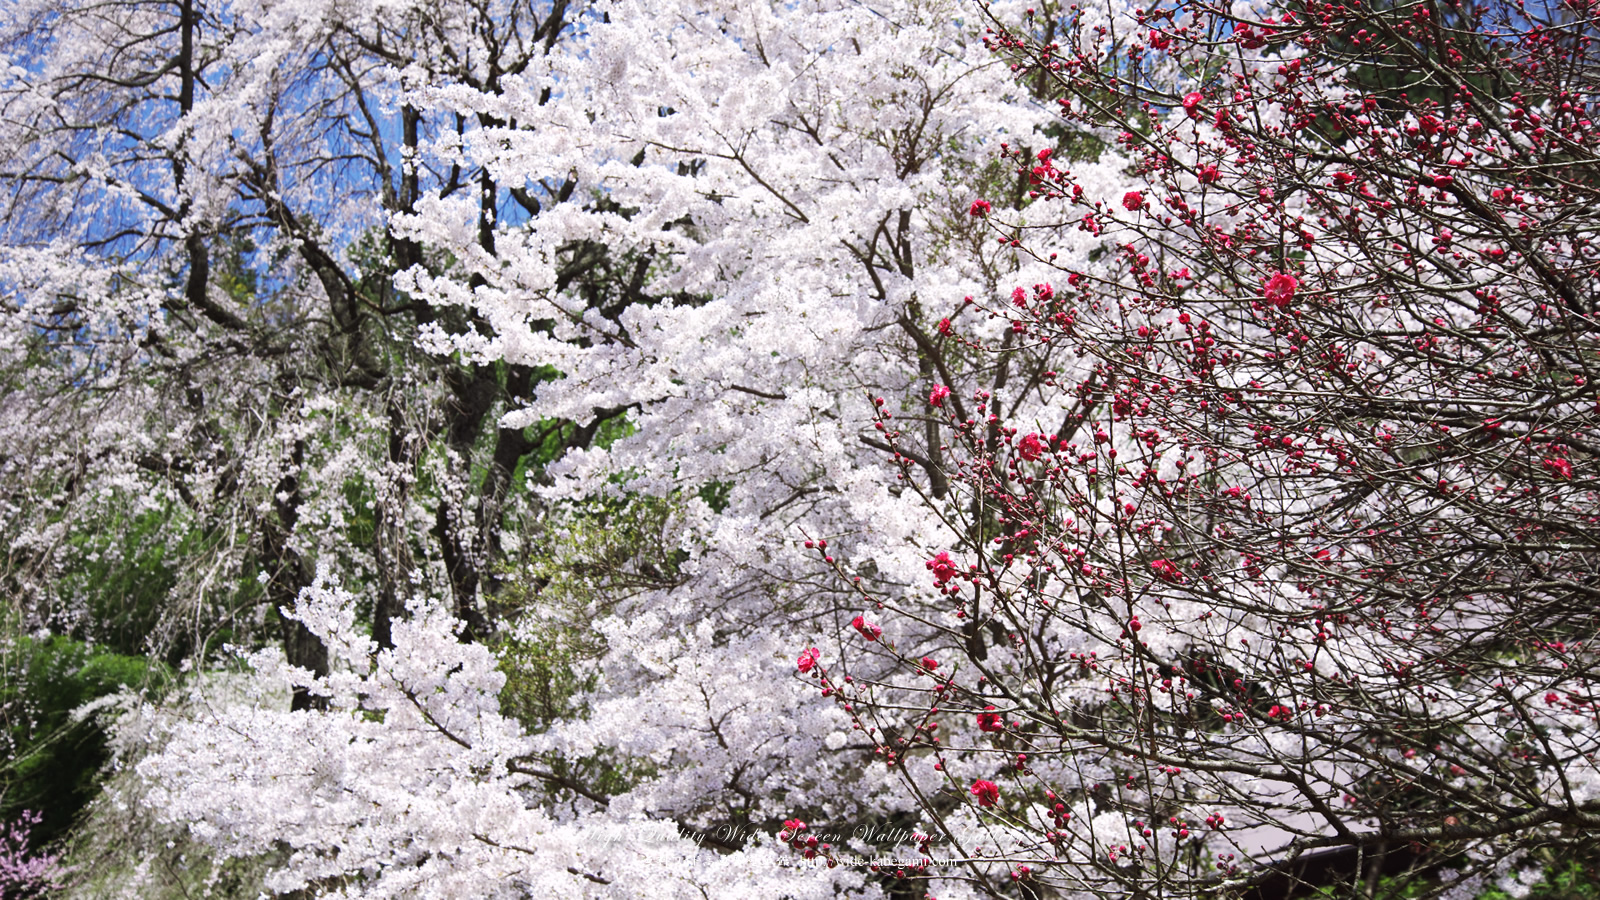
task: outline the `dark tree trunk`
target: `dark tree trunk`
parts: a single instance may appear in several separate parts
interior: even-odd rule
[[[302,498],[298,473],[304,462],[305,441],[295,440],[285,473],[276,486],[273,505],[276,518],[265,519],[262,529],[262,551],[268,577],[266,585],[268,602],[272,604],[279,623],[287,661],[292,665],[306,669],[318,676],[326,676],[330,670],[327,648],[304,624],[285,615],[292,609],[301,590],[312,583],[310,568],[291,543]],[[303,687],[294,690],[292,710],[324,708],[326,701]]]

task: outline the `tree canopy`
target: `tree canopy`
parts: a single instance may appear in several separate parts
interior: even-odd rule
[[[1579,888],[1600,820],[1596,675],[1595,252],[1594,9],[1449,2],[975,4],[946,0],[352,3],[20,0],[0,11],[0,296],[0,534],[5,538],[5,816],[51,803],[42,837],[66,834],[61,891],[134,895],[868,897],[1513,896]],[[95,832],[135,821],[152,837],[110,853]]]

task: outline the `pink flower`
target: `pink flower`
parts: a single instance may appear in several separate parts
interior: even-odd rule
[[[974,201],[969,209],[969,215],[975,217],[984,217],[988,215],[992,208],[991,204],[987,200],[979,199]]]
[[[958,570],[955,564],[951,559],[947,551],[942,551],[936,557],[926,562],[927,568],[932,571],[937,584],[944,585],[958,575]]]
[[[1265,299],[1270,303],[1280,308],[1287,308],[1294,296],[1299,285],[1298,280],[1292,276],[1279,271],[1263,282],[1263,291]]]
[[[878,640],[882,633],[882,628],[873,623],[867,622],[863,615],[858,615],[852,620],[851,624],[866,640],[870,642]]]
[[[981,807],[992,807],[997,803],[999,796],[998,786],[992,782],[985,780],[977,780],[972,785],[970,791]]]
[[[923,656],[920,661],[923,668],[929,671],[937,669],[940,663],[935,659],[928,656]]]
[[[1157,576],[1163,580],[1174,583],[1182,583],[1184,579],[1182,573],[1174,563],[1166,559],[1159,559],[1151,562],[1151,567]]]
[[[1012,300],[1013,304],[1019,307],[1026,307],[1027,299],[1027,293],[1024,288],[1017,286],[1012,293]]]
[[[1187,114],[1192,117],[1199,115],[1199,107],[1203,100],[1202,94],[1196,92],[1190,92],[1183,97],[1182,101],[1182,105]]]
[[[947,386],[941,385],[935,385],[930,392],[929,402],[933,407],[942,408],[943,402],[950,394],[950,390]]]
[[[1039,435],[1035,433],[1030,433],[1023,436],[1018,442],[1017,446],[1018,454],[1026,461],[1035,461],[1039,459],[1044,451]]]
[[[938,326],[939,334],[947,336],[952,333],[952,325],[950,319],[946,318],[942,318]]]
[[[806,673],[812,670],[818,662],[820,654],[818,648],[812,647],[801,653],[797,661],[798,670],[802,673]]]
[[[1573,476],[1573,467],[1567,459],[1551,457],[1544,460],[1543,463],[1544,468],[1564,479],[1571,479]]]
[[[1206,164],[1199,169],[1198,174],[1198,179],[1201,184],[1209,184],[1214,183],[1220,180],[1221,176],[1219,168],[1213,164]]]
[[[1002,732],[1004,728],[1001,715],[995,711],[995,706],[985,706],[985,712],[977,713],[976,720],[980,731],[987,732]]]
[[[1137,191],[1131,191],[1126,193],[1121,204],[1129,211],[1137,211],[1144,207],[1144,199],[1141,193]]]

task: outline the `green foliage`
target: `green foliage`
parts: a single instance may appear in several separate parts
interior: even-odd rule
[[[541,533],[522,542],[529,549],[506,571],[499,600],[510,625],[496,636],[494,645],[506,682],[500,693],[501,711],[533,733],[543,732],[560,719],[581,719],[588,714],[583,698],[597,683],[595,664],[607,650],[603,636],[593,629],[591,622],[610,613],[630,597],[642,591],[668,589],[682,582],[687,552],[678,546],[670,524],[680,505],[674,500],[628,494],[560,506],[545,523]],[[539,768],[550,773],[546,786],[553,796],[573,797],[582,792],[591,801],[627,790],[656,771],[651,762],[631,759],[606,748],[578,760],[552,756],[540,759]],[[619,420],[612,441],[629,426]]]
[[[521,611],[537,608],[540,618],[552,615],[588,619],[607,611],[617,600],[645,590],[670,588],[684,580],[680,567],[689,557],[668,525],[678,506],[677,500],[627,494],[620,497],[593,498],[580,504],[564,505],[549,516],[538,536],[523,543],[529,549],[504,573],[509,586],[500,598],[509,618]]]
[[[525,435],[533,444],[532,450],[520,458],[513,476],[512,484],[521,483],[530,475],[541,478],[544,468],[565,453],[578,427],[572,422],[545,419],[526,429]],[[601,421],[594,434],[593,445],[601,449],[608,448],[617,441],[634,433],[636,427],[623,415]],[[541,367],[535,374],[534,383],[555,380],[561,376],[551,367]]]
[[[660,769],[649,761],[625,756],[609,748],[602,748],[593,754],[573,761],[553,756],[543,761],[559,780],[552,785],[558,792],[563,782],[583,786],[594,795],[609,797],[626,792],[657,773]]]
[[[35,638],[24,636],[15,638],[0,656],[0,729],[7,746],[8,761],[0,772],[0,817],[10,821],[23,809],[40,810],[44,818],[34,837],[45,842],[63,835],[95,794],[100,773],[109,757],[105,731],[95,715],[77,716],[73,711],[125,689],[162,688],[171,681],[170,671],[159,661],[123,654],[64,637]]]
[[[1479,894],[1475,900],[1600,900],[1600,881],[1597,877],[1597,859],[1594,848],[1573,853],[1569,847],[1558,852],[1549,847],[1524,860],[1521,868],[1532,867],[1540,872],[1539,880],[1527,886],[1527,892],[1518,897],[1497,886],[1491,887]],[[1468,862],[1463,859],[1442,861],[1435,859],[1417,868],[1397,874],[1386,874],[1369,883],[1352,885],[1347,879],[1333,884],[1305,884],[1302,896],[1340,900],[1354,897],[1363,900],[1414,900],[1437,896],[1456,882],[1440,880],[1443,874],[1459,871]]]
[[[733,483],[713,480],[701,487],[697,494],[700,499],[707,503],[714,513],[720,513],[727,507]]]
[[[1541,880],[1534,885],[1523,900],[1600,900],[1600,881],[1598,877],[1592,850],[1585,859],[1576,859],[1565,856],[1558,861],[1553,854],[1546,854],[1544,871]],[[1513,900],[1511,895],[1495,887],[1481,895],[1477,900]]]
[[[172,615],[171,596],[185,568],[197,567],[216,556],[225,537],[208,533],[170,504],[132,514],[114,509],[101,518],[83,523],[68,539],[75,551],[71,565],[57,577],[61,595],[72,598],[79,612],[70,623],[70,636],[109,652],[129,656],[156,654],[169,666],[221,643],[238,640],[224,621],[227,610],[253,606],[260,594],[260,585],[252,579],[235,579],[221,605],[205,611],[198,623],[209,630],[201,637],[199,632],[166,632],[162,617]],[[197,639],[208,646],[196,646]]]
[[[506,570],[498,600],[507,619],[514,623],[496,639],[496,647],[507,682],[501,693],[503,711],[536,733],[557,719],[582,714],[574,699],[594,685],[587,666],[605,652],[604,640],[589,625],[627,597],[644,590],[669,588],[681,582],[686,552],[675,545],[668,526],[677,504],[660,498],[626,495],[619,498],[598,498],[558,508],[537,536],[525,541],[521,559]]]
[[[634,433],[636,429],[634,425],[624,417],[618,417],[603,421],[597,430],[594,442],[595,446],[601,449],[607,449],[615,442]]]
[[[530,623],[498,637],[495,646],[500,668],[507,680],[500,694],[502,714],[517,720],[531,733],[545,731],[554,721],[578,713],[576,699],[579,694],[594,687],[595,675],[585,672],[586,665],[603,653],[604,643],[598,636],[584,631],[576,622],[541,622],[536,625]]]
[[[374,506],[375,494],[370,484],[365,479],[351,478],[345,481],[342,487],[346,508],[346,537],[352,547],[369,547],[375,538],[377,524]]]
[[[500,669],[508,678],[499,695],[503,714],[520,722],[532,734],[546,730],[558,719],[582,718],[586,713],[581,696],[596,686],[597,677],[591,665],[604,652],[604,641],[581,622],[545,620],[499,638],[496,646]],[[656,771],[650,763],[626,758],[609,749],[575,760],[553,755],[541,758],[541,765],[554,776],[547,786],[553,794],[560,794],[566,785],[581,785],[594,795],[611,796],[625,791]]]
[[[198,535],[188,535],[171,544],[173,522],[169,510],[159,509],[130,515],[116,512],[71,536],[78,562],[61,576],[63,593],[80,599],[87,614],[79,620],[76,637],[128,656],[147,651],[146,640],[155,631],[167,596],[178,580],[168,559],[186,557]]]

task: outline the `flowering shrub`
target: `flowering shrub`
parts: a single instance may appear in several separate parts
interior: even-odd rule
[[[30,834],[43,818],[38,812],[24,811],[19,818],[0,827],[0,895],[11,900],[24,900],[44,896],[58,884],[64,873],[60,865],[58,856],[39,852],[30,845]]]
[[[1107,250],[1088,264],[1058,262],[1054,290],[1006,303],[1006,284],[977,308],[1011,323],[1004,335],[967,338],[1004,373],[1029,376],[1020,390],[1002,377],[956,385],[942,408],[953,500],[929,506],[953,536],[922,595],[881,590],[883,637],[870,653],[886,674],[842,691],[942,837],[943,864],[912,875],[1000,887],[1026,867],[1030,890],[1075,895],[1181,895],[1295,879],[1318,859],[1321,883],[1379,877],[1383,853],[1406,847],[1406,890],[1472,896],[1540,848],[1583,846],[1600,822],[1600,673],[1594,640],[1600,506],[1595,469],[1600,159],[1590,17],[1492,6],[1315,4],[1256,7],[1059,8],[995,21],[989,43],[1027,83],[1051,85],[1064,123],[1109,136],[1135,160],[1136,184],[1108,190],[1011,147],[1005,156],[1030,186],[1029,228],[1053,218],[1105,239]],[[1053,261],[1059,233],[1041,230],[1026,252]],[[929,651],[955,662],[933,675],[912,661]]]

